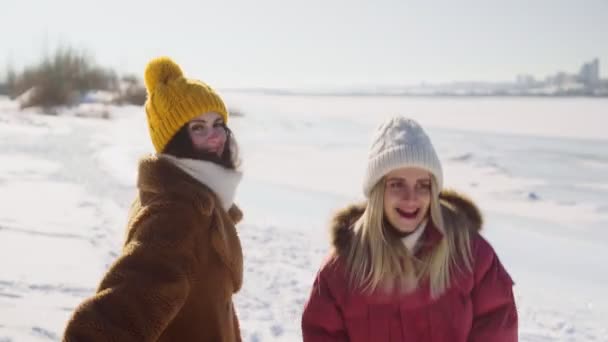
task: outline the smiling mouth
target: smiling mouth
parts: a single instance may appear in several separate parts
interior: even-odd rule
[[[400,217],[408,219],[412,219],[416,217],[417,217],[418,213],[419,213],[420,209],[417,209],[413,211],[405,211],[398,208],[395,208],[396,212],[398,213]]]
[[[210,152],[218,152],[221,150],[222,146],[221,142],[212,142],[208,144],[206,150]]]

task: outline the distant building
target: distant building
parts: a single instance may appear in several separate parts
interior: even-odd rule
[[[521,74],[516,77],[516,83],[519,88],[523,88],[525,89],[534,87],[536,85],[536,81],[534,77],[531,75],[525,74]]]
[[[578,75],[578,81],[584,84],[588,87],[594,88],[600,86],[599,59],[595,58],[593,61],[583,64]]]
[[[575,81],[576,77],[572,75],[567,74],[566,72],[561,72],[561,71],[556,74],[547,78],[547,83],[554,86],[561,87],[566,84]]]

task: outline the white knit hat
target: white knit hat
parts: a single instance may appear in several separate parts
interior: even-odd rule
[[[443,175],[440,161],[430,140],[420,125],[414,120],[399,116],[395,116],[388,119],[379,125],[373,136],[368,159],[368,167],[365,175],[363,188],[365,196],[369,197],[372,189],[380,179],[393,170],[405,167],[416,167],[427,170],[434,176],[440,191],[443,185]]]

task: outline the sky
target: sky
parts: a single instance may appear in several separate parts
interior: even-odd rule
[[[303,1],[257,0],[173,1],[111,0],[98,1],[80,0],[3,0],[0,4],[0,75],[10,65],[17,69],[34,62],[60,46],[68,46],[88,52],[98,64],[141,76],[148,60],[159,55],[168,55],[182,66],[186,76],[199,79],[218,87],[303,88],[417,84],[421,82],[436,83],[455,81],[513,81],[518,74],[531,74],[539,78],[561,71],[578,72],[582,63],[599,57],[601,76],[608,79],[608,0],[569,1],[559,0],[460,1],[356,0],[307,0]]]

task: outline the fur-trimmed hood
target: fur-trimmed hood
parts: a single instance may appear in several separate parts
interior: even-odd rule
[[[460,227],[471,230],[473,232],[477,232],[481,230],[483,225],[483,218],[481,212],[471,199],[465,195],[452,190],[443,190],[440,194],[440,202],[444,215],[450,216],[458,222]],[[330,224],[330,234],[332,247],[338,252],[343,251],[349,246],[352,234],[352,228],[354,224],[361,216],[364,212],[366,207],[366,203],[353,204],[336,212]]]

